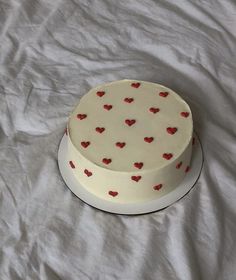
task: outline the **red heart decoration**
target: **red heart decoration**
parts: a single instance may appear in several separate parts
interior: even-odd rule
[[[163,158],[167,159],[165,160],[169,160],[174,156],[170,153],[164,153],[163,156]]]
[[[97,96],[101,97],[106,93],[103,91],[99,91],[95,94],[97,94]]]
[[[109,164],[113,161],[112,160],[107,158],[103,158],[102,161],[103,163],[108,165]]]
[[[137,82],[138,83],[132,83],[131,86],[135,88],[139,88],[141,84]]]
[[[185,173],[189,172],[190,168],[188,165],[185,170]]]
[[[179,162],[176,166],[177,169],[180,169],[181,165],[182,167],[182,162],[183,161]]]
[[[118,192],[114,191],[109,191],[109,195],[113,196],[114,197],[118,195]]]
[[[85,148],[87,148],[90,144],[90,142],[88,140],[87,142],[83,141],[82,143],[81,141],[81,145]]]
[[[73,162],[71,161],[69,161],[69,163],[72,169],[75,169],[75,166]]]
[[[160,91],[159,96],[163,97],[167,97],[169,93],[167,92],[161,92]]]
[[[116,145],[117,147],[122,148],[127,144],[124,142],[117,142]]]
[[[162,187],[164,185],[160,184],[157,184],[159,185],[155,185],[153,188],[154,190],[158,190],[159,191]]]
[[[167,127],[167,129],[166,129],[168,133],[172,135],[176,133],[178,129],[175,127]]]
[[[84,172],[88,177],[92,176],[92,172],[88,171],[90,170],[85,169]]]
[[[181,116],[187,118],[189,116],[189,112],[181,112],[181,114],[180,112]]]
[[[123,100],[128,103],[131,103],[135,100],[132,98],[128,98],[128,97]]]
[[[136,121],[137,120],[131,119],[126,119],[125,122],[127,125],[132,126]]]
[[[192,141],[192,145],[196,144],[195,143],[195,137],[193,137]]]
[[[104,107],[104,109],[109,110],[107,111],[111,110],[113,106],[111,105],[106,104],[102,107]]]
[[[141,179],[141,176],[131,176],[131,179],[137,182]]]
[[[101,133],[105,131],[105,128],[103,127],[96,127],[96,129],[95,130],[99,133]]]
[[[143,167],[143,163],[141,162],[135,162],[134,165],[136,168],[141,169]]]
[[[149,111],[155,114],[161,110],[158,108],[151,107],[150,109],[149,107]]]
[[[144,140],[145,142],[150,143],[155,139],[152,137],[145,137]]]
[[[85,119],[87,116],[86,114],[77,114],[77,118],[81,120]]]

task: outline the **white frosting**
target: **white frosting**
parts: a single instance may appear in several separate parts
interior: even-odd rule
[[[161,85],[142,81],[122,80],[98,86],[83,96],[71,115],[68,124],[68,154],[73,172],[81,184],[90,191],[101,198],[126,203],[156,198],[167,193],[179,184],[184,177],[186,169],[190,164],[192,146],[191,142],[193,129],[191,112],[189,106],[175,92]],[[180,169],[175,166],[181,162]]]

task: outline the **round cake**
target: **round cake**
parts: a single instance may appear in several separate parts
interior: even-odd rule
[[[122,80],[101,85],[92,89],[82,97],[70,116],[67,128],[68,144],[68,164],[79,183],[88,191],[100,198],[119,203],[128,203],[141,202],[158,198],[168,193],[178,186],[190,169],[192,146],[193,125],[191,111],[188,105],[180,96],[170,89],[158,84],[143,81],[129,80]]]

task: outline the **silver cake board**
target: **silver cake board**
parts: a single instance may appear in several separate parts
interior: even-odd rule
[[[122,203],[109,201],[98,197],[88,191],[78,182],[73,173],[68,163],[70,161],[67,157],[67,137],[68,137],[65,133],[60,143],[58,153],[58,163],[60,172],[66,184],[71,191],[79,198],[84,202],[95,208],[111,213],[115,214],[136,215],[149,213],[154,212],[160,210],[169,206],[180,199],[194,187],[200,175],[202,169],[203,163],[203,152],[201,144],[198,136],[194,132],[195,143],[193,146],[192,158],[190,171],[186,175],[183,181],[174,190],[159,198],[149,201],[133,203]]]

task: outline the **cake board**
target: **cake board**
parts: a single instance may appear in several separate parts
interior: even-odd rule
[[[60,143],[58,153],[58,164],[60,172],[66,184],[71,191],[80,199],[87,204],[93,207],[103,211],[115,214],[134,215],[146,214],[160,210],[169,206],[180,199],[192,189],[195,185],[200,175],[202,169],[203,163],[203,151],[201,143],[199,138],[196,133],[194,133],[195,143],[193,146],[192,158],[190,171],[186,175],[183,181],[174,190],[159,198],[150,201],[131,203],[124,203],[108,201],[98,197],[86,190],[76,179],[71,169],[68,164],[67,151],[67,137],[68,137],[65,133]]]

